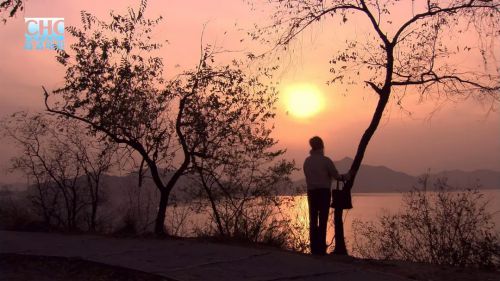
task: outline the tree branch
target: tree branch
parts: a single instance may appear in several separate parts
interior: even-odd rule
[[[409,80],[393,81],[392,84],[394,86],[399,86],[418,85],[422,85],[430,83],[445,83],[448,81],[455,81],[461,83],[459,84],[464,84],[472,86],[485,91],[500,91],[500,86],[493,87],[480,84],[480,83],[472,81],[453,75],[448,75],[440,76],[433,74],[431,78],[425,78],[423,73],[420,80],[413,80],[407,79]]]
[[[381,94],[381,89],[372,82],[370,81],[365,81],[365,83],[372,87],[375,92],[380,96]]]
[[[81,117],[70,113],[69,112],[57,110],[50,107],[48,103],[49,94],[48,93],[44,86],[42,86],[42,88],[44,92],[44,100],[45,106],[47,111],[52,113],[81,121],[95,129],[104,133],[116,142],[119,143],[127,144],[132,146],[132,141],[120,138],[119,138],[114,134],[110,131],[108,130],[104,127],[89,121],[84,118]]]
[[[372,24],[372,25],[374,29],[377,33],[383,42],[384,42],[386,48],[387,46],[391,44],[388,39],[386,35],[384,34],[380,28],[379,24],[373,15],[368,8],[364,0],[361,0],[360,2],[362,6],[362,10],[367,16]]]
[[[406,22],[399,28],[394,37],[391,44],[396,44],[400,35],[404,32],[404,30],[412,24],[421,19],[433,16],[438,14],[445,13],[451,14],[459,11],[471,8],[477,9],[478,8],[489,8],[494,10],[498,12],[499,10],[500,4],[486,5],[486,3],[493,2],[489,0],[481,1],[470,0],[468,3],[452,7],[444,8],[440,8],[434,5],[434,6],[429,5],[427,12],[421,13],[416,15]],[[475,5],[476,2],[480,2],[485,4],[479,4]]]
[[[335,6],[322,11],[319,14],[315,15],[311,13],[301,18],[293,20],[292,26],[285,36],[278,41],[277,45],[286,45],[294,38],[314,22],[320,20],[323,16],[331,13],[335,13],[339,11],[356,10],[366,12],[359,7],[352,5],[338,5],[340,6]],[[306,22],[303,26],[302,24],[305,20]]]

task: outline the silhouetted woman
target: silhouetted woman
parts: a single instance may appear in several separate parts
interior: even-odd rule
[[[310,156],[306,158],[303,167],[304,172],[306,179],[309,210],[310,232],[310,241],[311,253],[315,255],[322,255],[326,254],[326,236],[331,194],[331,184],[334,179],[339,180],[343,180],[348,176],[339,174],[332,160],[324,155],[324,143],[320,137],[316,136],[308,140],[311,147]]]

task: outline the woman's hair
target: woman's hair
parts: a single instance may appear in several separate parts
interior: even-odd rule
[[[324,144],[322,139],[316,135],[309,140],[310,147],[311,145],[312,150],[319,150],[324,148]]]

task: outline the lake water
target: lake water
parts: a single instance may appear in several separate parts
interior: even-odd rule
[[[403,203],[401,193],[360,193],[356,194],[353,194],[353,209],[344,212],[344,219],[345,237],[349,248],[349,241],[352,241],[353,234],[352,231],[352,223],[355,219],[365,221],[377,221],[381,215],[388,212],[393,213],[397,212],[401,207]],[[491,201],[488,203],[489,208],[489,212],[494,214],[494,221],[497,232],[500,232],[500,190],[483,190],[480,192],[484,194],[486,199]],[[334,234],[333,227],[333,223],[330,223],[327,236],[329,243],[333,238]],[[330,216],[329,220],[333,221],[333,216]]]
[[[404,194],[398,193],[354,193],[352,199],[353,205],[353,209],[344,211],[344,228],[345,236],[348,248],[350,248],[349,243],[353,239],[352,224],[353,220],[369,221],[376,222],[381,215],[388,212],[391,213],[397,212],[401,207],[403,203],[402,198]],[[290,218],[293,218],[295,224],[300,225],[303,229],[301,232],[301,239],[308,239],[308,208],[306,196],[295,196],[293,207],[286,210]],[[486,200],[489,200],[489,212],[494,214],[493,219],[496,226],[496,230],[500,233],[500,190],[481,190]],[[184,229],[178,234],[182,236],[193,236],[192,230],[207,223],[207,215],[191,214],[186,219]],[[333,224],[333,217],[330,213],[327,237],[327,243],[331,243],[334,237]],[[172,214],[169,210],[167,214]],[[168,224],[167,228],[171,229]],[[167,215],[167,221],[169,216]]]

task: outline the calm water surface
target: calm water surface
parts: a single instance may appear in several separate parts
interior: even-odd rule
[[[349,241],[352,241],[353,236],[352,229],[352,222],[356,220],[376,222],[384,213],[394,213],[401,209],[403,202],[403,193],[355,193],[352,198],[353,208],[344,212],[344,230],[347,243],[349,248]],[[490,212],[494,214],[494,221],[497,232],[500,232],[500,190],[480,190],[485,195],[485,199],[489,201],[488,207]],[[299,202],[296,207],[297,219],[304,218],[302,223],[306,229],[308,224],[307,211],[307,200],[306,196],[300,196],[296,198]],[[331,243],[334,239],[333,216],[331,211],[329,218],[329,222],[327,236],[327,243]]]
[[[352,231],[352,222],[356,220],[376,222],[380,216],[387,212],[392,213],[397,212],[402,206],[402,200],[403,194],[399,193],[355,193],[352,198],[354,208],[344,212],[344,228],[346,240],[349,248],[349,241],[352,241],[353,234]],[[300,225],[303,229],[302,233],[303,239],[307,239],[308,231],[308,208],[306,196],[295,196],[294,203],[292,208],[285,210],[288,214],[295,222],[295,224]],[[484,194],[486,199],[490,201],[489,206],[489,211],[494,214],[494,221],[497,231],[500,231],[500,190],[483,190],[480,192]],[[202,227],[202,224],[207,224],[207,219],[206,215],[197,215],[191,214],[187,220],[187,226],[180,234],[184,236],[193,236],[192,230],[197,227]],[[327,242],[331,243],[334,237],[333,224],[333,217],[330,213],[327,237]],[[167,211],[167,214],[171,212]]]

